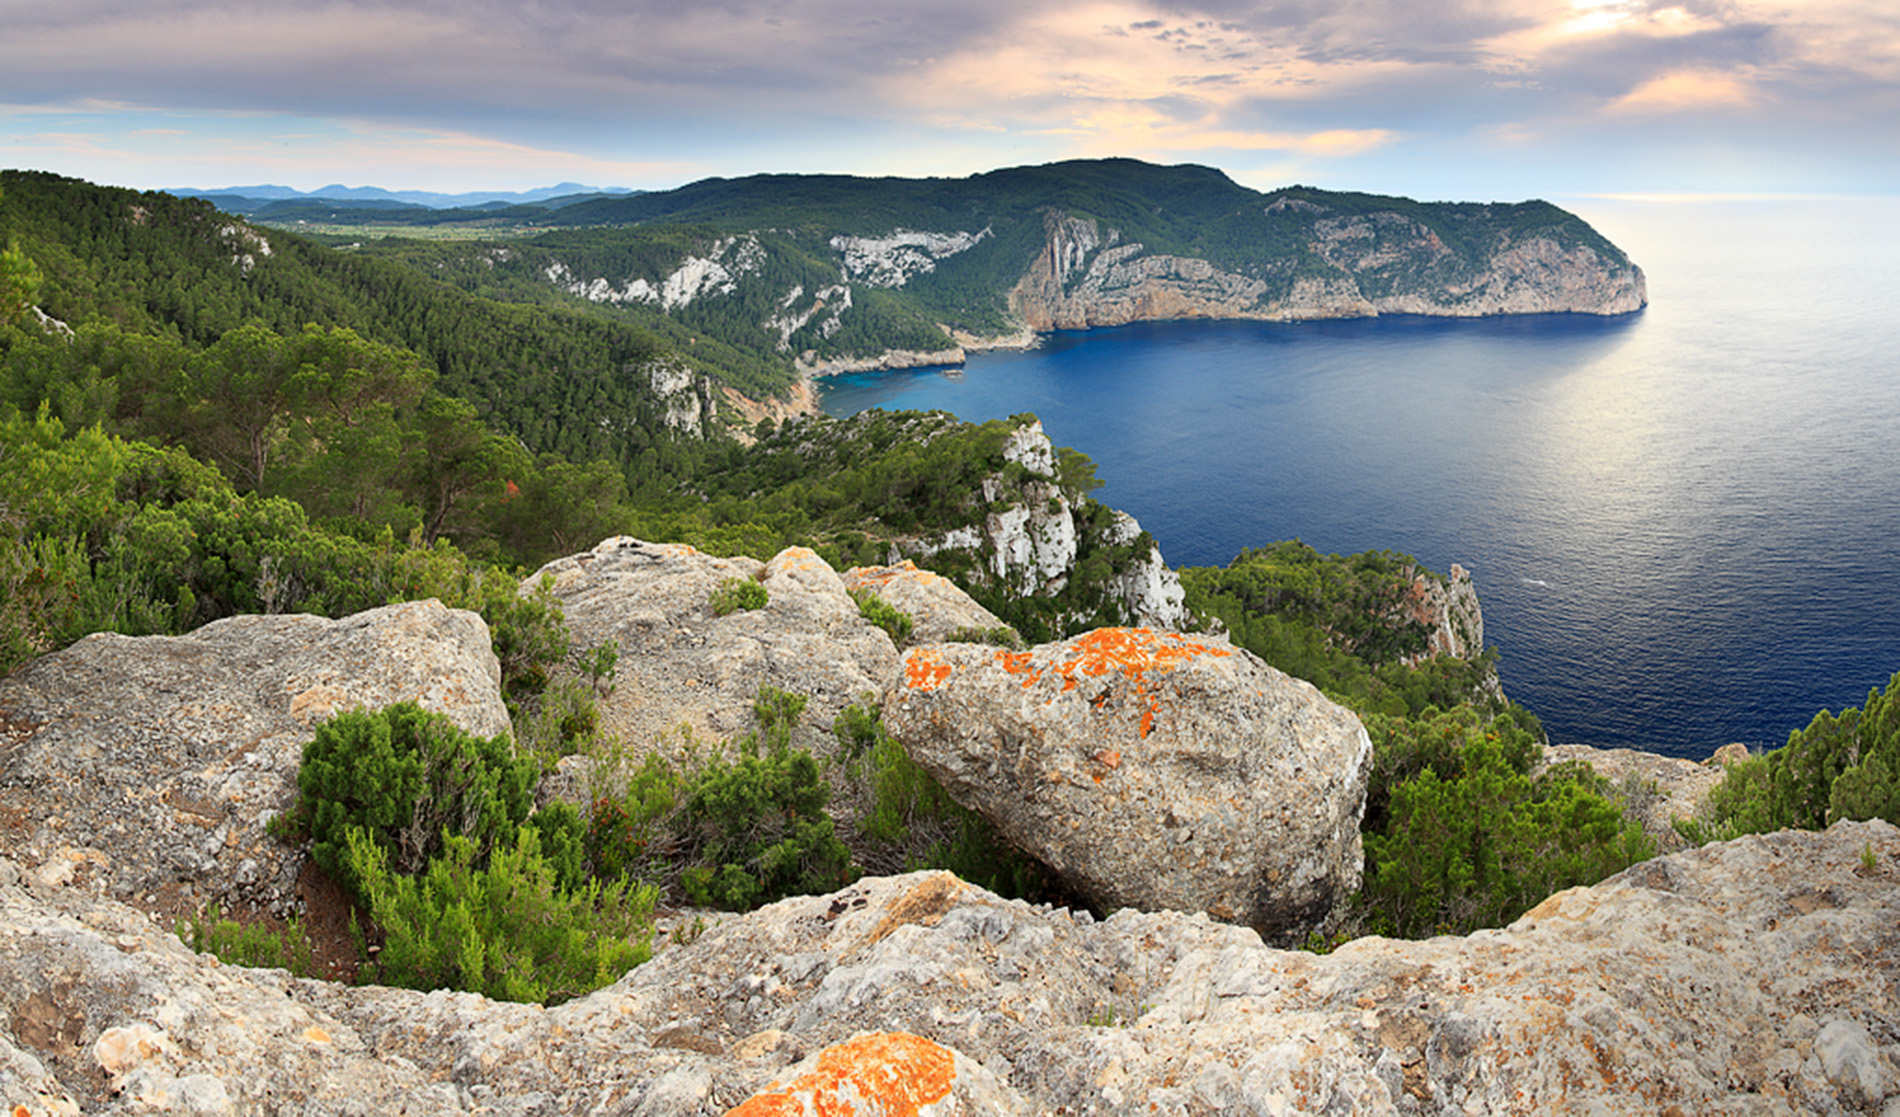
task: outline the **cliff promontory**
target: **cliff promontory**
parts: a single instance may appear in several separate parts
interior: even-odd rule
[[[1647,303],[1642,270],[1580,218],[1548,203],[1436,203],[1293,186],[1264,193],[1243,187],[1213,168],[1112,159],[1012,168],[962,179],[882,179],[788,175],[706,180],[679,189],[571,205],[548,213],[546,223],[568,228],[498,247],[469,244],[459,265],[431,246],[430,273],[459,279],[473,290],[518,290],[523,298],[545,298],[548,287],[646,323],[710,358],[713,344],[790,377],[962,362],[970,348],[1032,343],[1035,332],[1180,318],[1293,320],[1399,314],[1471,316],[1545,313],[1626,314]]]

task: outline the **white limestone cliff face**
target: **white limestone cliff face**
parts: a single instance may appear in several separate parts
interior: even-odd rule
[[[828,243],[843,255],[843,272],[848,281],[883,288],[899,288],[916,276],[934,271],[938,262],[973,247],[991,235],[991,229],[987,226],[975,233],[961,232],[945,233],[905,230],[898,230],[884,237],[833,236]]]
[[[686,366],[671,360],[662,359],[651,363],[645,369],[652,392],[661,405],[661,418],[666,427],[676,432],[703,437],[713,416],[710,379]]]
[[[255,266],[259,257],[268,257],[272,255],[272,247],[267,237],[261,232],[247,225],[235,222],[220,227],[219,233],[232,253],[232,262],[239,270],[241,275],[248,277]]]
[[[1151,539],[1146,557],[1135,560],[1114,578],[1115,591],[1128,606],[1136,625],[1171,630],[1180,630],[1188,621],[1184,588],[1177,574],[1167,567],[1157,545]],[[1132,545],[1142,536],[1142,529],[1134,517],[1117,510],[1105,538],[1113,545]]]
[[[593,302],[656,304],[669,313],[678,310],[703,297],[734,294],[742,278],[757,271],[765,258],[765,250],[756,237],[749,234],[716,240],[704,256],[686,255],[670,273],[656,281],[645,277],[632,277],[616,285],[605,277],[585,278],[575,274],[567,264],[556,260],[545,268],[544,277],[558,288]]]
[[[801,354],[795,363],[796,370],[806,377],[820,377],[857,372],[962,365],[966,358],[966,352],[961,346],[942,350],[915,350],[893,349],[871,356],[822,356],[809,350]]]

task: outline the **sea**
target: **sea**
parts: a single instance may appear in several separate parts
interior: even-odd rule
[[[1173,566],[1226,564],[1243,548],[1296,537],[1324,552],[1404,551],[1442,574],[1455,562],[1472,572],[1507,694],[1540,716],[1553,742],[1628,747],[1701,760],[1729,741],[1774,748],[1821,710],[1860,705],[1900,667],[1900,197],[1552,199],[1591,222],[1645,269],[1651,303],[1643,312],[1619,317],[1548,315],[1461,320],[1406,316],[1293,324],[1187,321],[1051,334],[1037,350],[975,354],[965,366],[836,376],[823,383],[824,410],[944,409],[972,422],[1033,411],[1056,443],[1076,447],[1097,462],[1100,501],[1136,516]]]

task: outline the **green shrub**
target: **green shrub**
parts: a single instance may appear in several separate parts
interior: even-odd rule
[[[1023,641],[1014,628],[1007,625],[989,627],[960,626],[949,633],[945,638],[946,642],[976,643],[1001,647],[1011,650],[1022,650]]]
[[[1894,694],[1900,675],[1895,675],[1885,690],[1871,690],[1864,708],[1849,708],[1837,716],[1823,709],[1805,729],[1791,733],[1785,748],[1729,766],[1723,781],[1712,790],[1696,819],[1677,825],[1683,835],[1696,843],[1786,828],[1822,829],[1836,820],[1879,818],[1900,824],[1900,701]]]
[[[657,754],[649,753],[639,767],[626,775],[624,783],[609,774],[593,795],[585,842],[586,853],[595,873],[603,879],[631,876],[650,879],[649,872],[666,868],[656,863],[668,850],[662,840],[683,804],[688,780]]]
[[[898,609],[870,590],[860,589],[850,591],[863,618],[886,632],[894,643],[901,646],[913,630],[914,622],[910,615]]]
[[[443,716],[406,702],[380,711],[349,710],[320,725],[305,749],[297,778],[300,799],[286,823],[292,834],[311,838],[313,860],[355,892],[359,891],[347,858],[349,831],[360,830],[387,858],[391,872],[402,876],[419,872],[443,850],[444,834],[469,839],[482,859],[500,842],[511,841],[514,829],[528,817],[539,769],[533,760],[515,755],[506,736],[480,738],[461,730]]]
[[[443,850],[418,877],[393,872],[384,849],[359,829],[349,830],[346,857],[382,941],[374,963],[365,968],[365,979],[420,990],[449,989],[479,993],[495,999],[556,1004],[611,983],[651,957],[652,911],[658,890],[621,879],[604,885],[595,880],[575,888],[563,887],[554,864],[544,855],[536,826],[521,826],[510,843],[496,847],[482,867],[473,841],[450,834]]]
[[[740,610],[756,610],[764,608],[768,604],[769,594],[763,584],[748,578],[734,577],[725,579],[711,595],[710,603],[716,616],[725,616]]]
[[[883,726],[878,708],[868,703],[848,706],[834,721],[833,730],[852,779],[868,785],[869,805],[857,824],[860,835],[887,845],[909,844],[918,825],[932,822],[932,834],[947,834],[905,867],[947,869],[965,880],[1008,897],[1038,900],[1047,892],[1050,883],[1043,865],[1001,840],[985,817],[957,803],[926,770],[916,763]]]
[[[212,954],[225,963],[257,968],[282,968],[299,977],[310,977],[313,972],[313,947],[300,919],[291,919],[282,931],[272,931],[260,923],[244,924],[223,916],[220,908],[214,904],[205,912],[182,921],[175,926],[175,933],[194,952]]]
[[[715,756],[687,789],[681,823],[684,843],[694,852],[694,865],[683,874],[682,885],[693,902],[741,911],[792,894],[830,891],[848,883],[853,874],[849,855],[824,808],[830,794],[819,761],[805,749],[790,749],[791,729],[806,699],[763,686],[755,706],[761,728],[740,741],[735,761]]]
[[[1508,713],[1490,721],[1463,709],[1415,722],[1375,717],[1366,719],[1377,759],[1364,832],[1367,869],[1358,902],[1359,918],[1374,932],[1410,937],[1503,925],[1562,888],[1593,883],[1654,854],[1653,845],[1602,793],[1608,785],[1582,765],[1559,765],[1534,778],[1528,774],[1536,759]],[[1382,799],[1375,816],[1373,791]]]

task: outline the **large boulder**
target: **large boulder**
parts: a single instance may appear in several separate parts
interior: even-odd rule
[[[904,678],[885,699],[885,722],[914,758],[959,802],[989,818],[1007,839],[1054,870],[1066,884],[1108,909],[1205,911],[1221,920],[1246,923],[1272,939],[1296,939],[1320,925],[1359,884],[1362,859],[1360,832],[1371,746],[1356,716],[1226,640],[1136,629],[1102,629],[1022,653],[958,643],[920,647],[906,654]]]
[[[906,559],[894,565],[849,568],[841,576],[847,591],[873,594],[911,617],[914,625],[905,646],[943,642],[960,631],[995,630],[1009,626],[946,577],[917,567],[913,561]]]
[[[295,904],[303,854],[266,833],[266,824],[294,798],[294,775],[316,724],[340,710],[416,702],[485,737],[510,730],[488,628],[478,615],[430,600],[382,607],[339,620],[305,615],[243,616],[216,621],[182,637],[93,635],[0,679],[0,850],[45,881],[92,880],[114,895],[168,912],[193,909],[207,901],[285,909]]]
[[[616,536],[587,552],[553,561],[525,585],[550,575],[577,646],[585,648],[613,640],[620,646],[615,688],[602,707],[602,728],[642,752],[679,740],[680,726],[709,744],[746,732],[756,725],[753,705],[763,684],[808,698],[798,743],[820,750],[829,749],[829,725],[844,706],[880,694],[899,673],[898,651],[887,634],[863,618],[836,572],[811,550],[791,547],[764,565],[750,558],[716,558],[683,544],[657,544]],[[759,581],[769,594],[764,608],[716,615],[711,598],[732,579]]]
[[[76,888],[30,887],[0,858],[0,1102],[33,1112],[588,1113],[715,1117],[760,1092],[811,1090],[810,1073],[944,1057],[929,1047],[866,1052],[860,1033],[904,1032],[982,1066],[1033,1112],[1119,1115],[1230,1113],[1894,1113],[1900,1085],[1900,829],[1870,821],[1742,839],[1649,861],[1597,886],[1561,892],[1507,928],[1413,942],[1368,937],[1324,955],[1268,949],[1251,930],[1179,913],[1121,912],[1107,920],[1002,898],[938,872],[865,879],[833,895],[798,897],[714,924],[606,988],[554,1008],[494,1003],[473,995],[306,982],[192,955],[143,914]]]

